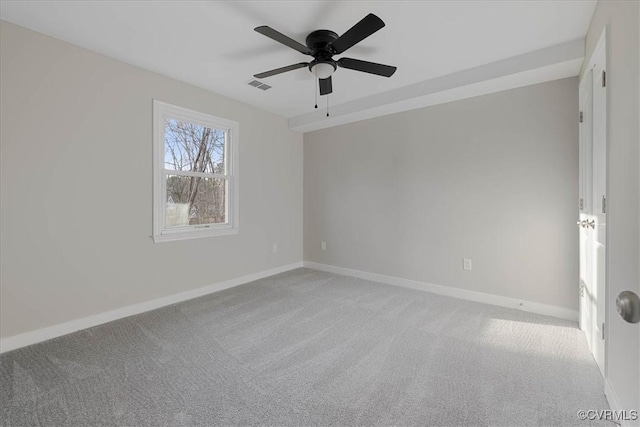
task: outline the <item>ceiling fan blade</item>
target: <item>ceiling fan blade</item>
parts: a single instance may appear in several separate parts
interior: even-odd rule
[[[319,79],[319,83],[320,95],[326,95],[332,93],[332,79],[330,75],[328,78],[324,79]]]
[[[370,13],[341,36],[332,43],[331,47],[335,54],[340,54],[371,35],[385,26],[384,22],[374,14]]]
[[[387,77],[391,77],[397,69],[397,67],[349,58],[342,58],[337,61],[337,63],[340,67]]]
[[[259,26],[254,29],[255,31],[268,37],[291,48],[296,50],[304,54],[311,55],[311,49],[304,45],[277,31],[267,26]]]
[[[304,63],[299,63],[279,68],[254,75],[255,78],[264,78],[279,74],[297,69],[306,67],[310,64],[302,62]]]

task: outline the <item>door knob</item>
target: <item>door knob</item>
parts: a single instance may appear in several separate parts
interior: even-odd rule
[[[592,227],[590,228],[595,229],[595,221],[594,219],[590,221],[588,220],[584,221],[587,223],[584,226],[585,228]]]
[[[630,323],[636,323],[640,322],[640,299],[637,294],[631,291],[622,291],[618,296],[616,300],[616,307],[619,315],[626,321]]]

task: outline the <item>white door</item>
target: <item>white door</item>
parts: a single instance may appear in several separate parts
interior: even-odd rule
[[[595,314],[594,299],[592,292],[591,276],[592,270],[592,234],[587,231],[587,224],[591,217],[592,167],[592,157],[593,153],[592,136],[592,73],[586,73],[581,83],[579,92],[580,100],[579,165],[579,205],[580,213],[578,222],[579,230],[580,274],[580,327],[585,333],[590,350],[593,336],[592,327],[595,323],[592,319]]]
[[[580,132],[580,195],[581,201],[579,222],[580,230],[580,291],[581,327],[585,332],[589,347],[604,377],[605,374],[605,339],[606,257],[606,167],[607,163],[606,120],[606,60],[603,42],[596,50],[580,86],[580,105],[582,117]]]
[[[593,98],[593,151],[592,190],[591,195],[592,207],[590,223],[592,224],[586,231],[592,234],[592,274],[591,279],[595,301],[596,314],[594,317],[595,337],[592,351],[602,373],[604,376],[605,346],[605,338],[604,329],[605,325],[606,267],[606,168],[607,162],[606,151],[606,104],[605,65],[603,60],[597,62],[591,72],[592,76]]]

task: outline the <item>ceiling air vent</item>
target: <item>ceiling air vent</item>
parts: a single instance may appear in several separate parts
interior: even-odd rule
[[[263,90],[267,90],[271,88],[272,87],[257,80],[253,80],[248,82],[249,85],[257,88]]]

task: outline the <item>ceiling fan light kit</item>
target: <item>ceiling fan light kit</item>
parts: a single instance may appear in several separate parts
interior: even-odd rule
[[[257,78],[264,78],[290,71],[306,67],[316,76],[319,82],[319,89],[320,95],[327,95],[332,93],[332,75],[339,67],[391,78],[397,68],[392,66],[349,58],[332,59],[334,55],[339,55],[385,26],[384,22],[374,14],[370,13],[341,36],[331,30],[317,30],[310,33],[306,38],[304,45],[267,26],[256,27],[255,31],[266,36],[299,52],[314,58],[311,62],[303,62],[253,75]]]
[[[324,79],[328,78],[333,74],[337,67],[336,67],[335,63],[325,62],[319,62],[313,61],[309,66],[311,72],[319,79]]]

